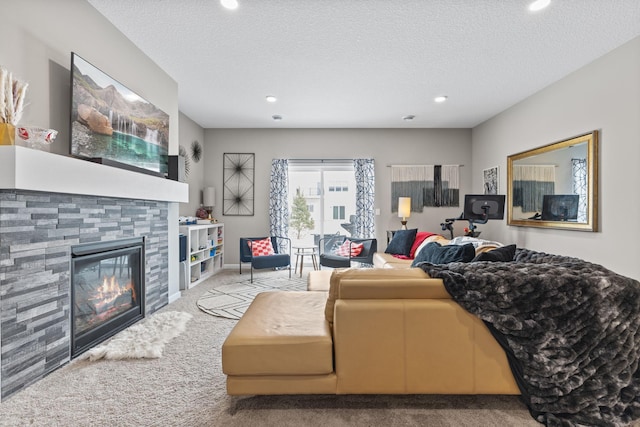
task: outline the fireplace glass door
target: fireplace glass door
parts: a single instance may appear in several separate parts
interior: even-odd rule
[[[72,249],[72,356],[77,355],[144,317],[143,264],[143,238],[137,238],[75,246]]]

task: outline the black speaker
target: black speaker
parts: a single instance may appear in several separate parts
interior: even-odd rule
[[[178,161],[179,156],[174,156],[170,155],[169,157],[168,155],[168,178],[175,181],[178,181]]]
[[[187,247],[187,242],[186,235],[182,234],[179,234],[179,262],[186,261],[187,255],[187,250],[186,245]]]
[[[168,178],[175,181],[185,182],[185,158],[180,156],[168,156]]]

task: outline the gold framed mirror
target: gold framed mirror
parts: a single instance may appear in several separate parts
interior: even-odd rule
[[[535,227],[590,231],[598,231],[598,130],[592,132],[530,150],[508,156],[507,161],[507,225]]]

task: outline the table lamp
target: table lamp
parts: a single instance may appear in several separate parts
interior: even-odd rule
[[[402,226],[402,229],[407,229],[407,218],[409,218],[411,214],[411,197],[399,197],[398,202],[398,217],[402,218],[401,222]]]

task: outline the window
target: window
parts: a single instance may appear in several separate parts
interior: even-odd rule
[[[289,189],[301,189],[313,222],[313,228],[303,230],[298,239],[298,233],[290,227],[290,237],[301,243],[312,245],[318,244],[319,239],[324,236],[338,234],[351,236],[351,228],[345,227],[347,217],[355,216],[356,210],[356,185],[353,161],[349,160],[289,160]],[[291,212],[296,191],[289,191],[289,204]]]
[[[345,215],[345,206],[333,206],[333,219],[336,220],[343,220],[346,218]]]
[[[329,184],[329,186],[328,190],[331,192],[348,192],[349,190],[348,183],[345,181],[334,181]]]

